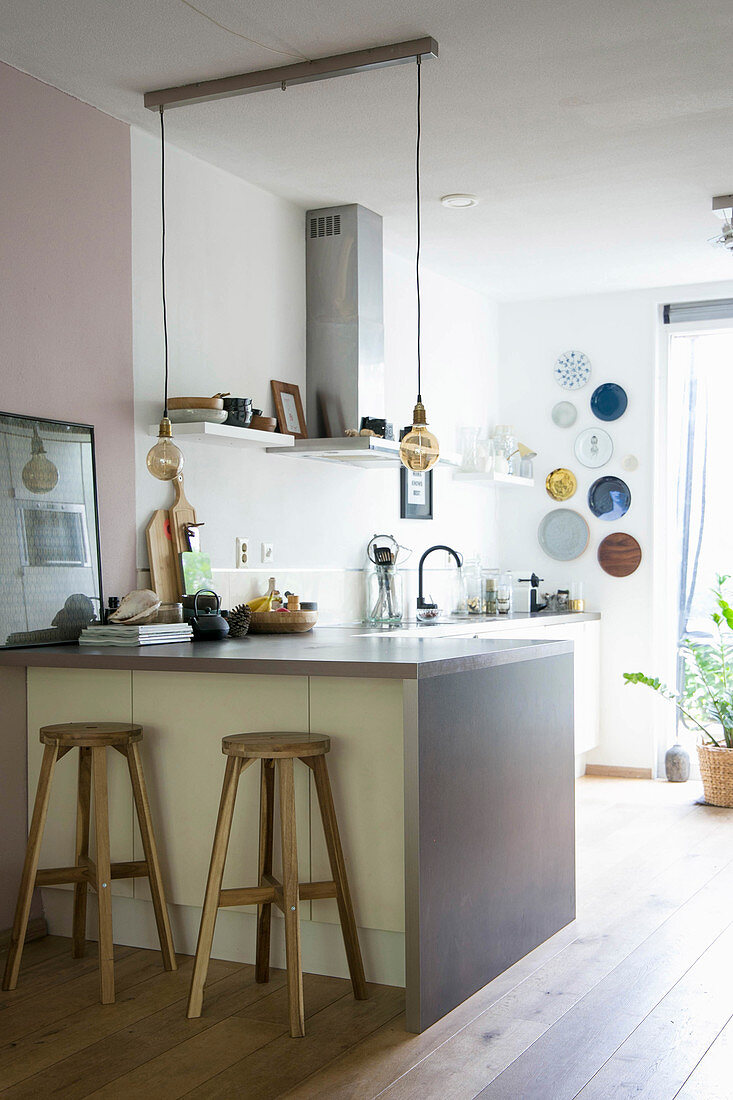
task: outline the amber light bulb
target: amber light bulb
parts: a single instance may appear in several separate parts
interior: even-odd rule
[[[184,458],[182,453],[172,438],[171,421],[165,416],[160,423],[158,441],[149,451],[146,460],[147,468],[151,475],[162,481],[170,481],[176,478],[183,468]]]
[[[400,459],[407,468],[414,471],[427,471],[435,465],[439,457],[439,446],[437,438],[429,431],[427,425],[426,412],[422,402],[418,401],[413,412],[413,429],[400,441]]]

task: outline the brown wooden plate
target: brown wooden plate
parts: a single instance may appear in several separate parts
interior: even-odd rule
[[[620,532],[614,532],[602,540],[598,548],[598,561],[604,571],[613,577],[625,577],[634,573],[642,561],[642,550],[637,540],[628,533]]]

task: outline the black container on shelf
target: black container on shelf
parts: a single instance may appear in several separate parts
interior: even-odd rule
[[[228,397],[223,399],[224,408],[227,412],[226,424],[241,427],[249,427],[251,423],[253,412],[251,398],[238,398]]]

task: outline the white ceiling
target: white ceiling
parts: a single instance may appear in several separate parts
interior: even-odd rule
[[[500,300],[733,278],[733,257],[706,244],[720,224],[710,211],[711,196],[733,191],[733,80],[733,4],[726,0],[372,0],[193,0],[221,23],[277,48],[314,57],[428,34],[438,39],[441,59],[423,64],[423,174],[425,263]],[[414,65],[173,110],[165,116],[170,142],[306,207],[357,201],[384,215],[386,245],[404,253],[413,247]],[[127,122],[155,131],[158,118],[142,107],[142,93],[150,89],[289,62],[216,27],[179,0],[0,0],[0,59]],[[473,210],[447,210],[437,202],[442,193],[474,191],[482,202]]]

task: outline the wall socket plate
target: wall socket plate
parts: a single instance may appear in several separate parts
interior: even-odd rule
[[[261,562],[264,564],[271,564],[274,560],[274,547],[272,543],[266,542],[261,542]]]
[[[236,568],[246,568],[250,565],[251,541],[250,537],[236,537]]]

